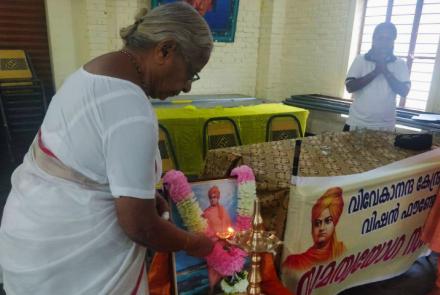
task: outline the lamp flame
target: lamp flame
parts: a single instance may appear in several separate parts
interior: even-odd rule
[[[230,238],[234,236],[235,232],[235,231],[232,227],[228,227],[227,230],[228,231],[222,232],[217,232],[216,235],[219,239],[225,240]]]

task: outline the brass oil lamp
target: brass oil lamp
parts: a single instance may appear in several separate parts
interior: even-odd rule
[[[264,231],[263,220],[260,211],[260,203],[258,197],[254,202],[254,210],[251,229],[244,231],[237,232],[226,240],[227,242],[244,250],[250,256],[251,262],[251,267],[248,276],[248,280],[249,284],[247,290],[247,294],[256,295],[264,295],[261,291],[260,282],[261,284],[261,253],[269,252],[275,254],[275,249],[283,243],[280,241],[273,231]]]

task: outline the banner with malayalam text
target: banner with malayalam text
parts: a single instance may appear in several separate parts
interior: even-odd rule
[[[419,256],[429,253],[420,238],[423,225],[430,209],[434,205],[440,182],[440,148],[363,173],[344,176],[320,177],[292,177],[292,181],[282,260],[282,278],[285,285],[297,295],[318,295],[335,294],[350,287],[394,277],[406,271]]]

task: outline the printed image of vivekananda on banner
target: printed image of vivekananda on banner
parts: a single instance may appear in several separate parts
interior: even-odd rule
[[[285,285],[297,295],[313,295],[336,294],[351,287],[385,279],[396,276],[406,271],[419,256],[430,253],[420,239],[422,228],[429,211],[434,204],[440,183],[440,150],[437,149],[363,173],[343,176],[321,177],[309,177],[293,176],[292,181],[282,263],[282,278]]]

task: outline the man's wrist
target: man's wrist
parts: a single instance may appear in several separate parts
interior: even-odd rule
[[[191,236],[190,235],[186,235],[185,238],[185,240],[183,248],[184,251],[188,251],[188,250],[190,247],[191,240]]]
[[[374,76],[376,76],[380,75],[381,71],[377,66],[373,71]]]

